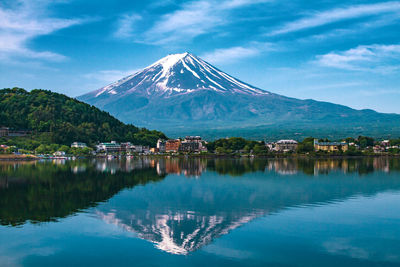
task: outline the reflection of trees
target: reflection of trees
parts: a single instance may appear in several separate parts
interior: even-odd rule
[[[317,164],[312,160],[301,161],[289,159],[275,161],[267,160],[212,160],[208,160],[208,166],[217,167],[213,170],[224,171],[235,162],[240,167],[231,172],[244,174],[243,170],[250,170],[247,175],[232,179],[229,175],[220,175],[216,172],[207,172],[198,180],[178,178],[168,179],[153,187],[136,187],[132,193],[100,206],[95,210],[98,217],[108,223],[114,224],[127,231],[134,232],[136,236],[150,241],[158,248],[169,253],[184,255],[197,250],[212,241],[261,216],[277,213],[288,208],[309,205],[322,205],[336,201],[342,201],[357,195],[370,196],[389,190],[400,190],[400,179],[395,175],[363,175],[361,180],[358,172],[344,173],[349,167],[365,163],[363,160],[335,162],[323,161]],[[324,170],[338,170],[328,175],[321,175],[315,179],[310,179],[310,176],[303,174],[299,166],[303,166],[314,175],[314,167]],[[298,170],[297,175],[285,176],[281,174],[291,173],[291,170]],[[250,168],[244,167],[257,162],[258,167]],[[264,170],[266,166],[272,170],[261,173],[255,170]]]
[[[194,176],[199,177],[206,168],[207,163],[207,159],[197,158],[158,158],[155,162],[156,167],[158,173],[163,174],[183,174],[188,177]]]
[[[238,159],[221,159],[209,160],[207,163],[207,168],[221,174],[228,174],[232,176],[240,176],[246,173],[269,170],[267,171],[273,171],[283,175],[291,175],[300,172],[310,175],[315,175],[328,174],[333,171],[339,171],[345,173],[357,173],[361,175],[370,173],[376,171],[382,171],[386,172],[393,171],[399,171],[400,167],[399,160],[395,158],[381,157],[376,157],[374,158],[342,158],[334,159],[330,158],[324,159],[298,158],[272,159],[250,159],[246,158]]]
[[[260,172],[277,173],[281,175],[294,174],[320,175],[332,172],[353,173],[364,175],[376,171],[390,172],[400,170],[400,160],[395,158],[376,157],[376,158],[344,159],[296,159],[292,158],[275,160],[269,159],[212,159],[190,158],[138,158],[127,160],[103,160],[68,162],[31,162],[9,163],[0,162],[0,224],[9,225],[15,225],[22,224],[29,220],[33,222],[49,221],[64,217],[83,209],[97,205],[98,202],[107,200],[122,189],[149,182],[161,180],[167,174],[171,173],[182,174],[186,176],[200,176],[206,168],[219,174],[234,176],[241,176],[247,173]]]
[[[77,164],[73,162],[68,162],[62,165],[56,165],[51,162],[26,165],[16,164],[0,165],[0,224],[5,225],[17,225],[22,224],[29,220],[35,223],[40,222],[51,221],[65,217],[85,208],[96,206],[100,202],[107,200],[124,188],[128,188],[133,187],[139,184],[145,184],[151,181],[160,181],[164,176],[159,176],[154,169],[149,168],[136,171],[131,173],[127,172],[117,171],[112,175],[106,172],[99,172],[94,165],[87,162]],[[85,171],[77,172],[73,171],[80,168]]]
[[[207,163],[207,168],[210,170],[215,171],[220,174],[228,174],[232,176],[240,176],[246,173],[259,171],[263,171],[266,169],[268,162],[267,160],[259,159],[252,159],[244,158],[242,159],[221,159],[209,160]]]

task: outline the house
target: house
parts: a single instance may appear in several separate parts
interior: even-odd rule
[[[296,151],[298,144],[298,142],[294,140],[279,140],[275,145],[275,146],[274,150],[280,152],[292,152]]]
[[[0,127],[0,137],[8,136],[9,134],[9,128],[7,127]]]
[[[320,142],[316,139],[314,139],[314,147],[315,151],[323,151],[330,152],[343,151],[343,152],[347,151],[349,146],[347,143],[343,142]]]
[[[87,147],[86,143],[80,142],[74,142],[71,144],[71,148],[85,148]]]
[[[157,142],[157,148],[160,153],[165,153],[166,151],[166,141],[159,139]]]
[[[9,146],[5,145],[0,145],[0,151],[4,153],[5,152],[8,150]]]
[[[59,157],[63,157],[67,154],[63,151],[57,151],[53,153],[54,156]]]
[[[96,149],[99,153],[99,151],[103,151],[108,153],[109,152],[120,152],[121,150],[121,145],[119,144],[115,141],[111,141],[110,143],[100,143],[100,144],[96,146]]]
[[[169,139],[171,140],[167,140],[165,146],[165,152],[178,152],[180,148],[181,144],[181,143],[180,139]]]
[[[384,146],[379,145],[375,145],[373,148],[374,153],[381,153],[386,151],[384,150],[386,150]]]
[[[186,136],[184,140],[181,143],[181,145],[180,150],[186,152],[196,152],[207,151],[207,147],[203,146],[202,140],[200,136]]]
[[[385,147],[385,148],[390,146],[390,140],[383,140],[381,143],[382,146]]]
[[[31,134],[31,132],[30,131],[22,130],[13,130],[7,127],[0,127],[0,137],[6,137],[4,136],[14,137],[25,136]]]

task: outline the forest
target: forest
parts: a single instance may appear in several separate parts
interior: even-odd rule
[[[41,144],[56,144],[69,146],[74,141],[84,142],[92,146],[99,142],[109,141],[114,140],[120,142],[131,142],[135,144],[154,146],[159,138],[167,139],[163,132],[154,130],[150,130],[123,123],[109,114],[93,106],[69,97],[65,95],[45,90],[36,89],[29,92],[21,88],[5,88],[0,91],[0,127],[8,127],[15,130],[24,130],[31,131],[31,135],[26,138],[16,138],[17,145],[22,148],[30,149]],[[9,145],[13,140],[5,140]]]

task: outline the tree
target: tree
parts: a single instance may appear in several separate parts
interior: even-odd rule
[[[362,148],[364,148],[369,147],[374,145],[374,139],[370,137],[363,136],[359,136],[357,140],[357,144]]]
[[[309,137],[307,138],[306,138],[301,142],[298,144],[297,151],[299,153],[304,153],[313,152],[314,150],[314,138],[310,137]]]

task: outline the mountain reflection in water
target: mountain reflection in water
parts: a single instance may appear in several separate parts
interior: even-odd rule
[[[106,223],[114,224],[126,231],[135,233],[138,237],[154,243],[157,248],[173,254],[187,254],[210,243],[215,239],[256,218],[276,213],[288,208],[342,201],[357,195],[367,196],[390,190],[398,191],[400,187],[400,179],[395,175],[380,176],[376,174],[396,172],[400,171],[400,160],[389,158],[333,159],[314,160],[308,159],[282,159],[278,160],[254,159],[149,158],[151,157],[122,160],[54,161],[36,162],[0,162],[0,224],[12,226],[22,225],[29,221],[33,223],[54,222],[83,211],[92,213]]]

